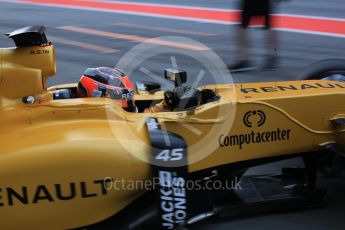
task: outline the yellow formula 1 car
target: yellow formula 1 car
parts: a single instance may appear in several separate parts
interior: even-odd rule
[[[285,207],[307,207],[321,204],[324,192],[315,188],[316,175],[321,159],[343,156],[345,141],[345,74],[341,69],[326,75],[320,70],[308,74],[308,78],[325,78],[317,80],[211,85],[196,88],[180,95],[177,90],[162,93],[157,85],[138,82],[134,97],[138,112],[124,110],[110,98],[79,98],[76,94],[77,84],[59,85],[47,89],[47,79],[56,73],[55,53],[54,46],[45,38],[44,27],[34,26],[17,30],[7,35],[16,42],[16,48],[4,48],[0,50],[0,229],[145,229],[174,229],[185,228],[197,221],[213,215],[234,215],[265,210],[276,210]],[[283,175],[262,178],[242,175],[250,167],[297,156],[302,156],[306,167],[302,169],[285,169]],[[178,89],[186,80],[186,72],[166,69],[166,77],[175,82]],[[172,110],[157,112],[143,112],[147,108],[163,103],[169,103],[170,98],[176,99]],[[73,96],[66,99],[57,95],[67,89]]]

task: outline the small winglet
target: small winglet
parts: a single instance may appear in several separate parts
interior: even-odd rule
[[[34,46],[48,44],[48,41],[44,32],[45,32],[45,27],[40,25],[36,25],[34,26],[30,26],[18,29],[10,33],[6,33],[5,35],[14,40],[15,43],[17,47]]]
[[[345,157],[345,151],[344,147],[339,145],[334,142],[327,142],[319,145],[321,146],[321,147],[325,149],[329,150],[338,154]]]
[[[345,115],[341,114],[343,115],[338,115],[330,119],[330,120],[334,125],[341,126],[345,126]]]

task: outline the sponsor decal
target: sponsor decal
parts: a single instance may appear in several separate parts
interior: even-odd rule
[[[250,133],[242,134],[228,135],[228,136],[221,134],[218,139],[220,148],[221,147],[227,147],[238,146],[240,150],[245,145],[263,143],[267,143],[285,141],[290,139],[291,135],[291,130],[289,129],[282,129],[278,128],[275,130],[261,132],[257,132],[251,131]]]
[[[160,203],[162,223],[162,227],[169,229],[174,229],[177,224],[183,224],[187,216],[186,197],[185,180],[183,177],[179,176],[175,173],[167,171],[159,171],[160,198]]]
[[[244,145],[267,143],[286,141],[290,140],[292,131],[288,129],[277,128],[272,130],[258,132],[253,130],[251,132],[239,134],[227,135],[221,134],[218,139],[218,143],[220,147],[231,147],[238,146],[239,149],[242,149]],[[253,110],[245,113],[243,117],[243,122],[246,127],[250,128],[257,127],[261,127],[265,124],[266,120],[266,114],[261,110]]]
[[[72,200],[78,198],[90,198],[105,195],[109,192],[107,190],[103,185],[105,180],[96,180],[92,182],[74,182],[66,184],[54,184],[54,186],[42,185],[38,185],[34,187],[30,186],[12,187],[0,188],[0,207],[9,206],[20,205],[30,205],[49,202],[63,201],[67,201]]]
[[[241,88],[241,92],[245,94],[252,93],[265,93],[283,91],[296,91],[301,90],[320,89],[330,89],[341,88],[345,88],[345,84],[339,83],[340,82],[336,83],[320,83],[310,84],[312,83],[307,84],[303,84],[297,85],[298,84],[290,85],[278,85],[274,87],[272,86],[253,88]]]
[[[31,54],[35,55],[44,54],[49,54],[50,53],[49,50],[31,50],[30,53]]]
[[[266,116],[264,112],[260,110],[255,110],[257,111],[249,111],[246,113],[245,114],[243,118],[243,121],[246,126],[252,128],[254,124],[258,127],[262,126],[265,122],[266,120]],[[260,119],[255,119],[255,118],[259,118]],[[254,122],[253,120],[254,117]]]
[[[133,92],[129,92],[127,93],[123,93],[121,97],[123,99],[132,99],[134,95],[134,93]]]
[[[40,104],[50,101],[46,98],[43,98],[39,99],[38,103]]]
[[[147,121],[147,126],[149,131],[151,131],[155,130],[160,129],[160,126],[156,118],[148,118]]]

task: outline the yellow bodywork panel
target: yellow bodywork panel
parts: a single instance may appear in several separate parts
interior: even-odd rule
[[[0,98],[21,99],[22,97],[36,95],[42,93],[46,90],[48,77],[53,76],[56,72],[55,51],[53,45],[46,45],[44,46],[39,46],[15,48],[6,48],[0,49],[0,60],[1,64],[0,77]]]

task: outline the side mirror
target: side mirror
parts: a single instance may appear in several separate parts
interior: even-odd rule
[[[164,72],[165,79],[167,79],[173,81],[175,84],[175,86],[180,86],[184,83],[186,83],[187,79],[187,75],[186,71],[175,69],[166,69]]]

